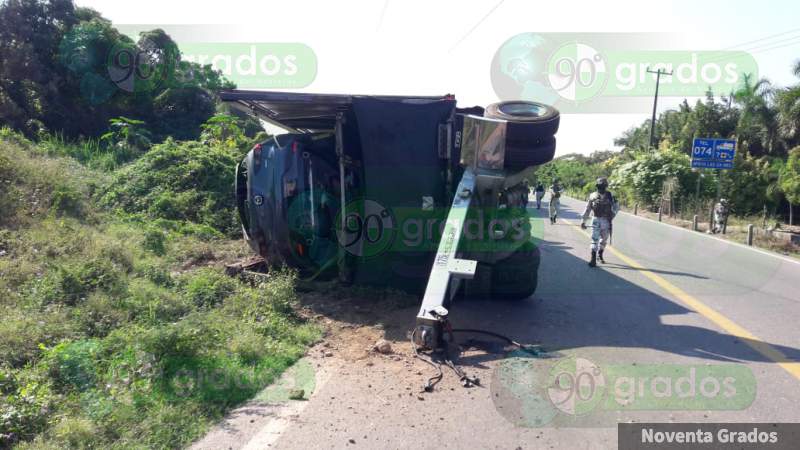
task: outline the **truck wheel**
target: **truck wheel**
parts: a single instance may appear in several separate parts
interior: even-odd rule
[[[552,137],[558,131],[560,120],[560,112],[551,106],[535,102],[521,101],[510,101],[491,104],[485,110],[484,117],[504,120],[508,121],[506,140],[522,143],[533,146]]]
[[[493,299],[508,300],[522,300],[532,296],[536,289],[538,282],[538,271],[540,260],[540,252],[537,246],[531,242],[527,242],[516,252],[509,257],[496,263],[492,271],[491,293]]]
[[[508,169],[523,169],[544,164],[552,160],[554,156],[556,148],[556,137],[551,137],[535,145],[528,143],[506,140],[505,159],[504,166]]]

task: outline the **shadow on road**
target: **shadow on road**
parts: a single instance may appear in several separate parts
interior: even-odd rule
[[[698,279],[709,279],[708,277],[700,275],[685,272],[675,271],[670,271],[658,269],[649,268],[645,267],[633,267],[616,263],[612,263],[606,262],[602,267],[612,268],[625,270],[646,271],[664,275],[668,275],[683,276]]]
[[[595,269],[589,268],[584,259],[578,258],[567,251],[572,248],[561,242],[544,240],[540,243],[542,258],[539,274],[539,288],[532,298],[517,302],[499,301],[489,299],[464,301],[454,306],[451,315],[454,328],[479,328],[503,334],[523,343],[539,344],[548,352],[591,347],[639,348],[710,360],[734,362],[774,362],[753,349],[768,345],[781,352],[785,357],[783,362],[800,362],[800,349],[761,341],[738,338],[715,330],[716,326],[680,304],[619,276],[608,269],[635,270],[650,270],[655,273],[686,276],[702,279],[708,278],[687,273],[648,269],[640,269],[612,262]],[[689,322],[700,321],[703,325],[674,324],[683,320],[669,320],[669,316],[694,315]],[[461,364],[479,366],[487,360],[486,356],[462,359]],[[561,210],[558,216],[577,220],[579,215],[569,210]],[[545,209],[537,211],[533,208],[533,215],[547,221]],[[460,336],[466,338],[487,339],[479,336]],[[613,261],[613,254],[606,258]]]
[[[678,303],[618,275],[614,271],[636,272],[646,270],[661,274],[685,276],[700,279],[708,278],[683,272],[635,268],[615,262],[613,254],[608,256],[609,263],[596,269],[587,268],[586,260],[572,255],[570,243],[553,240],[539,240],[542,258],[539,274],[539,288],[532,298],[519,301],[504,301],[488,299],[459,300],[451,307],[451,320],[454,328],[476,328],[502,334],[522,343],[539,345],[551,355],[564,350],[595,347],[652,349],[667,353],[716,361],[743,362],[774,362],[753,349],[769,345],[785,355],[786,362],[800,361],[800,348],[738,338],[715,330],[715,325]],[[384,330],[387,338],[398,341],[408,340],[408,331],[413,328],[420,297],[366,288],[351,287],[318,290],[301,297],[301,303],[315,313],[351,323],[355,326],[377,326]],[[468,334],[457,335],[460,342],[483,348],[487,353],[462,358],[461,364],[479,366],[487,361],[504,357],[504,346],[493,342],[490,337]],[[547,222],[547,208],[543,205],[542,209],[528,208],[535,217]],[[580,215],[568,209],[561,209],[558,217],[573,220],[579,219]],[[675,324],[686,320],[671,318],[685,316],[701,325]],[[588,239],[584,242],[588,251]]]

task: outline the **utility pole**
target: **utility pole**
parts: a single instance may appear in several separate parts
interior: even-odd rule
[[[657,105],[658,93],[660,81],[660,77],[662,74],[671,76],[673,72],[672,71],[668,72],[660,68],[656,71],[652,71],[649,67],[647,70],[648,73],[653,73],[657,74],[656,85],[652,115],[651,121],[650,140],[650,147],[653,148],[655,147],[654,138],[655,125]]]

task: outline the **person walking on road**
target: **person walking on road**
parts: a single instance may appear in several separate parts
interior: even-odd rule
[[[586,229],[586,222],[592,213],[593,214],[591,239],[592,239],[590,260],[588,265],[595,268],[598,257],[601,263],[605,263],[603,256],[604,249],[612,233],[612,222],[619,209],[618,204],[608,188],[608,180],[604,177],[596,179],[596,186],[597,190],[590,195],[584,212],[582,217],[581,228]]]
[[[560,201],[559,200],[563,189],[562,189],[557,178],[555,178],[552,184],[549,189],[550,198],[549,207],[549,212],[550,220],[551,224],[555,224],[557,219],[558,209]]]
[[[715,206],[713,210],[713,226],[709,233],[715,234],[719,233],[724,231],[727,218],[729,212],[727,199],[721,198]]]
[[[544,196],[545,192],[545,190],[543,184],[539,181],[535,187],[535,192],[536,206],[537,209],[540,209],[541,205],[541,202]]]

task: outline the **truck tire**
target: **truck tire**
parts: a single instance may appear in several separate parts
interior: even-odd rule
[[[542,165],[552,160],[554,156],[556,148],[556,138],[552,136],[536,144],[508,140],[506,141],[505,158],[504,166],[508,169],[519,170],[534,166]]]
[[[538,270],[540,262],[540,252],[538,247],[531,242],[527,242],[516,252],[509,257],[494,264],[491,274],[491,294],[493,299],[506,300],[523,300],[534,294],[538,283]]]
[[[558,130],[560,121],[560,114],[554,107],[539,103],[524,101],[510,101],[491,104],[485,109],[484,117],[508,121],[506,139],[512,141],[533,146],[554,136]]]

